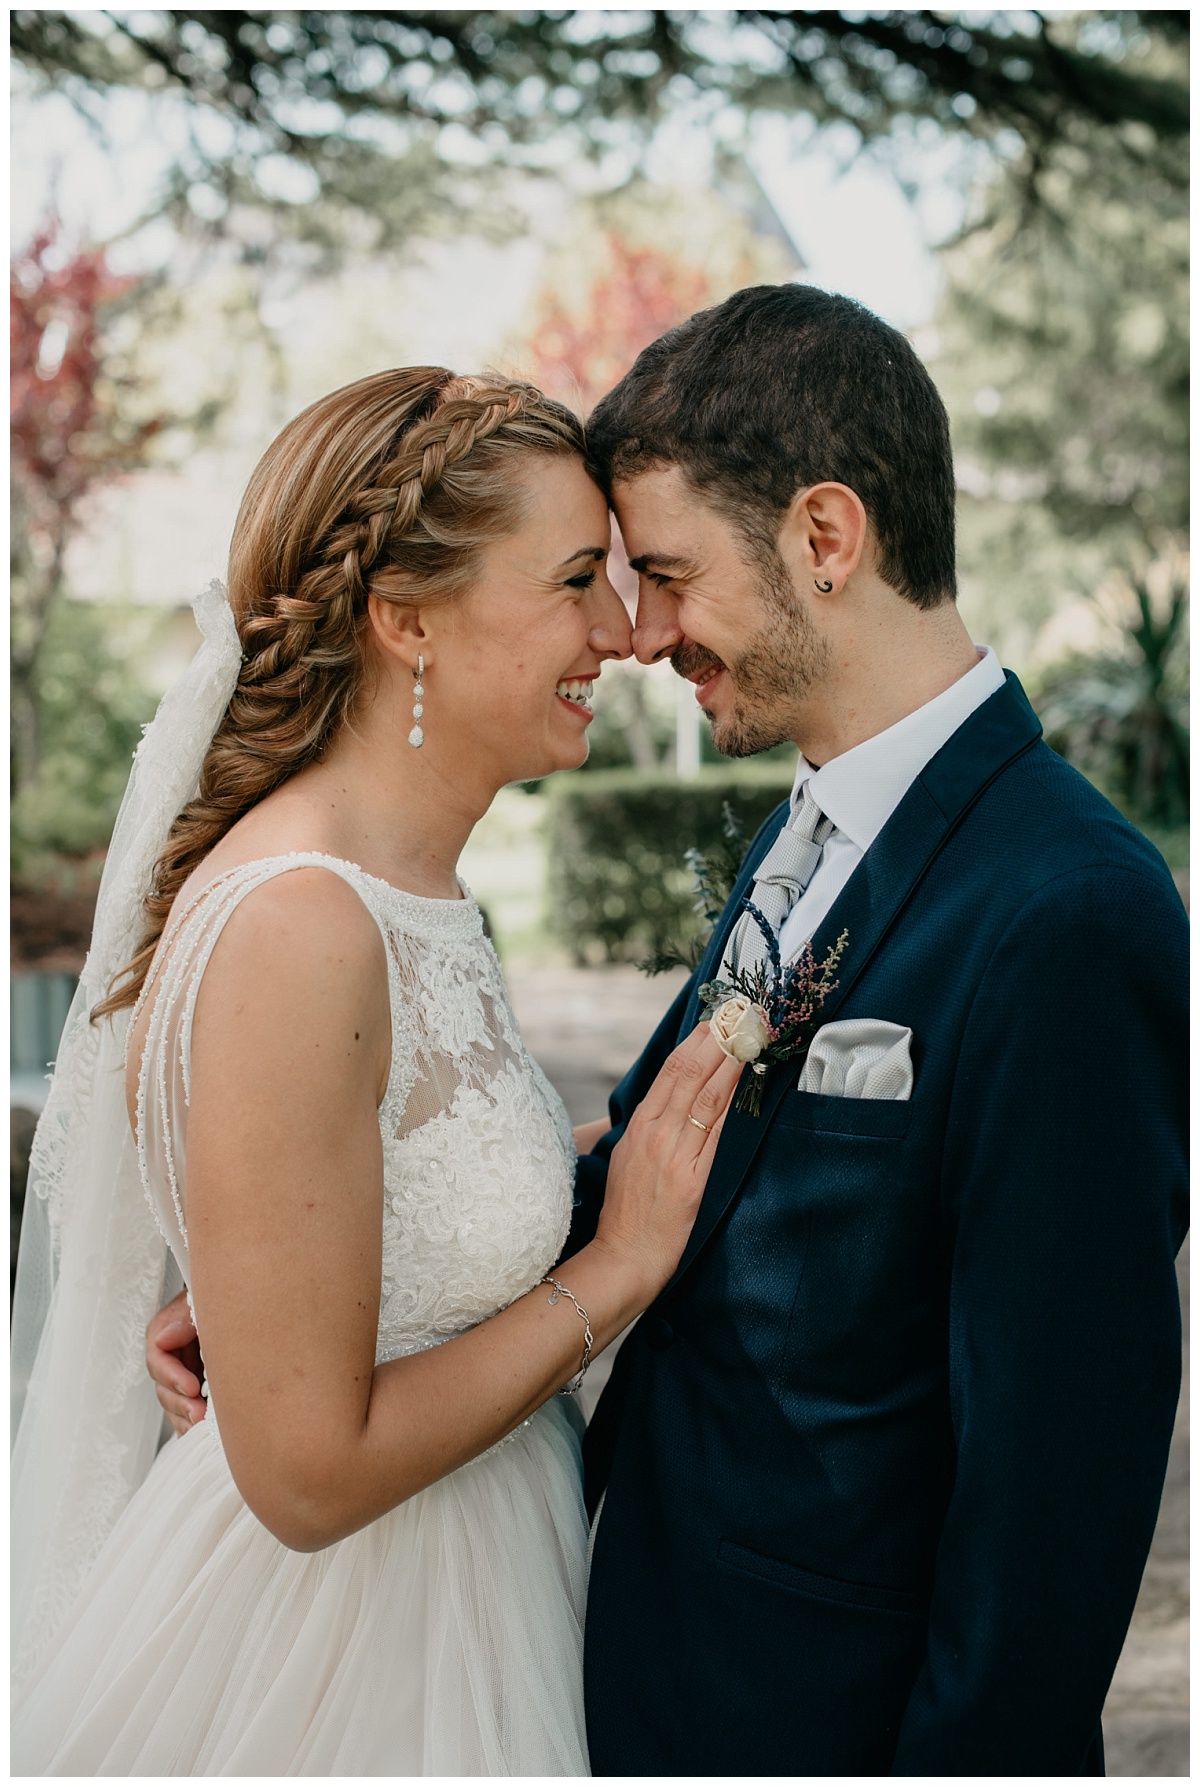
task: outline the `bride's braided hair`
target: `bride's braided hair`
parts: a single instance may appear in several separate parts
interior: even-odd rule
[[[133,1005],[139,995],[173,902],[188,876],[240,818],[296,772],[319,759],[355,704],[366,666],[363,644],[369,594],[424,603],[460,593],[477,572],[479,549],[519,527],[526,504],[517,455],[584,453],[583,426],[571,412],[528,385],[502,379],[456,377],[444,368],[409,368],[372,375],[312,405],[283,430],[255,469],[239,512],[230,551],[229,595],[245,654],[238,683],[204,760],[197,793],[174,821],[145,902],[145,929],[136,953],[93,1018]]]

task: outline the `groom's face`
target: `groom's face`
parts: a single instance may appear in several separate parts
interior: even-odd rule
[[[636,657],[646,665],[668,656],[676,673],[695,684],[697,699],[710,721],[715,746],[729,757],[753,754],[797,737],[804,696],[826,671],[830,652],[772,542],[746,534],[689,484],[675,466],[645,472],[615,484],[612,499],[631,566],[638,573],[639,593],[633,641]]]

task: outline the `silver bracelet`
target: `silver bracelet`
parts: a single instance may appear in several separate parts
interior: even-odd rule
[[[568,1395],[575,1394],[581,1386],[591,1360],[594,1339],[587,1313],[571,1291],[558,1278],[547,1274],[539,1283],[550,1283],[554,1288],[554,1294],[547,1300],[550,1305],[556,1304],[561,1296],[568,1298],[575,1308],[584,1324],[585,1340],[581,1367],[577,1375],[560,1390],[560,1394]]]

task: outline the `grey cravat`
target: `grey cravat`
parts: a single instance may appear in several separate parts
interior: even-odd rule
[[[805,782],[801,803],[795,808],[757,870],[750,898],[778,937],[783,924],[816,869],[825,843],[835,824],[822,813]],[[732,930],[722,961],[722,976],[734,969],[746,973],[767,960],[768,946],[761,928],[749,911],[743,913]]]

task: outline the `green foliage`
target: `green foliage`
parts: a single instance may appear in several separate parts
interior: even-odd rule
[[[143,611],[127,612],[64,600],[53,610],[37,671],[42,747],[38,779],[14,798],[12,806],[13,873],[28,873],[48,855],[80,856],[107,845],[144,723],[152,717],[156,703],[135,663],[152,643],[163,617]]]
[[[696,909],[710,928],[717,923],[730,897],[750,842],[740,818],[729,801],[722,802],[722,836],[720,842],[702,849],[693,847],[685,855],[693,879]]]
[[[1136,823],[1173,828],[1185,823],[1189,808],[1189,737],[1187,719],[1186,619],[1188,594],[1181,566],[1169,566],[1165,577],[1131,575],[1123,593],[1109,649],[1086,655],[1076,653],[1046,673],[1036,691],[1037,706],[1048,742],[1100,786]]]
[[[290,110],[305,96],[338,110],[340,124],[382,118],[499,129],[516,142],[539,141],[565,119],[583,123],[654,120],[674,93],[712,94],[740,106],[809,107],[820,116],[850,120],[866,135],[886,130],[899,113],[984,130],[1007,126],[1050,141],[1079,119],[1111,126],[1135,122],[1166,138],[1183,136],[1188,126],[1187,81],[1148,54],[1161,43],[1187,42],[1187,12],[1100,10],[1082,33],[1071,14],[878,11],[788,13],[742,8],[734,20],[686,11],[458,11],[150,12],[104,11],[94,16],[18,8],[11,22],[13,52],[27,65],[105,85],[176,86],[222,114],[254,125],[266,148],[311,156],[332,126],[317,115],[300,131]]]
[[[721,839],[731,848],[730,823],[748,840],[791,787],[793,765],[728,764],[721,768],[703,769],[695,780],[681,781],[672,774],[616,770],[560,780],[551,790],[548,820],[548,900],[550,925],[580,961],[651,959],[686,951],[712,927],[697,905],[696,883],[687,853],[701,851],[710,861],[709,908],[719,892],[713,876],[733,884]]]

